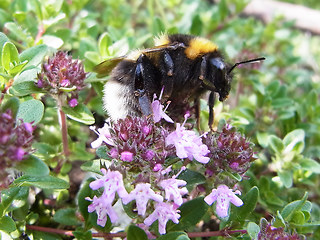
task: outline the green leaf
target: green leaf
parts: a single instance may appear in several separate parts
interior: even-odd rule
[[[31,186],[38,187],[42,189],[65,189],[69,188],[69,183],[63,180],[56,177],[50,176],[33,176],[25,175],[20,177],[13,182],[15,186]]]
[[[82,164],[81,167],[82,170],[88,172],[93,172],[99,174],[101,174],[101,170],[100,172],[101,166],[101,162],[104,162],[101,160],[91,160],[93,161],[88,161]]]
[[[2,53],[3,47],[6,42],[10,42],[10,41],[6,35],[4,33],[0,32],[0,63],[2,63]]]
[[[77,240],[92,240],[92,232],[89,230],[84,232],[83,229],[79,228],[79,232],[78,230],[72,232],[74,236]]]
[[[29,68],[31,66],[37,66],[42,63],[43,59],[46,55],[48,52],[48,48],[46,45],[42,44],[43,45],[38,45],[27,49],[20,54],[20,61],[22,62],[26,60],[28,61],[27,66],[26,64],[25,68]]]
[[[54,214],[53,219],[56,223],[57,222],[61,224],[68,225],[78,225],[79,223],[79,222],[76,216],[76,209],[72,208],[63,208],[65,209],[60,209]]]
[[[253,222],[249,222],[247,226],[247,231],[249,235],[251,238],[252,239],[257,239],[258,235],[260,231],[260,228],[258,224],[257,226],[257,224]]]
[[[284,185],[287,189],[288,188],[292,187],[293,181],[293,174],[291,170],[279,170],[278,172],[278,176],[279,176],[281,181]]]
[[[5,23],[4,27],[10,31],[10,33],[14,35],[16,39],[22,40],[23,42],[27,42],[27,36],[24,31],[23,31],[19,25],[14,22],[8,22],[6,23]]]
[[[29,155],[28,158],[22,161],[17,164],[16,168],[21,171],[28,175],[33,176],[44,176],[48,175],[50,171],[48,167],[43,161],[36,157],[32,155]]]
[[[168,228],[171,231],[178,230],[182,230],[195,225],[199,222],[207,211],[209,207],[207,203],[203,201],[204,197],[198,197],[182,204],[179,209],[181,211],[180,214],[181,216],[178,224],[170,224]]]
[[[108,154],[106,153],[109,151],[107,146],[101,146],[97,148],[96,153],[99,158],[104,159],[108,159],[110,158]]]
[[[14,76],[20,72],[21,72],[24,67],[25,67],[28,62],[29,61],[26,61],[19,63],[14,66],[14,67],[9,70],[9,74],[13,76]]]
[[[190,33],[194,35],[201,35],[202,30],[203,26],[203,23],[202,22],[199,14],[197,14],[192,20],[192,24],[190,29]]]
[[[183,180],[187,182],[187,186],[186,186],[188,190],[191,190],[194,186],[195,185],[202,184],[206,182],[206,179],[201,173],[187,169],[185,171],[181,172],[182,173],[178,176],[178,180],[179,179]]]
[[[37,73],[38,73],[40,69],[36,67],[29,67],[29,68],[25,70],[18,75],[15,76],[14,80],[13,85],[15,85],[19,83],[26,82],[33,82],[35,81],[37,77]]]
[[[320,164],[316,161],[310,158],[302,158],[300,162],[299,162],[302,169],[314,172],[315,173],[320,174]]]
[[[305,134],[304,130],[300,129],[295,129],[289,133],[284,137],[283,141],[284,147],[285,145],[284,153],[287,153],[293,151],[300,153],[303,151],[304,147],[304,142]]]
[[[245,221],[247,216],[255,209],[258,200],[259,194],[259,189],[255,186],[249,190],[249,192],[243,197],[242,202],[243,200],[243,205],[240,207],[233,207],[234,211],[232,213],[232,219],[236,219],[238,221]]]
[[[256,134],[257,140],[259,144],[260,145],[264,148],[266,148],[268,145],[269,134],[266,132],[257,132]]]
[[[102,34],[99,38],[98,42],[99,52],[101,56],[105,57],[110,55],[109,48],[109,47],[112,43],[112,41],[110,35],[106,32]]]
[[[227,17],[228,13],[228,6],[225,0],[221,0],[219,3],[219,8],[220,20],[224,20]]]
[[[308,194],[307,192],[306,192],[301,200],[297,200],[290,203],[285,206],[281,212],[281,215],[285,221],[289,221],[291,220],[294,213],[301,210],[302,208],[305,204],[307,200]]]
[[[165,32],[165,26],[163,22],[159,17],[155,17],[153,20],[152,25],[152,31],[153,35],[158,35]]]
[[[130,240],[148,240],[147,234],[146,234],[144,230],[134,225],[130,225],[127,230],[127,239]]]
[[[269,138],[269,145],[274,152],[277,153],[281,153],[283,151],[284,147],[284,146],[281,139],[273,135],[272,134]]]
[[[12,114],[12,116],[16,117],[19,107],[19,99],[15,97],[10,97],[8,100],[3,103],[1,107],[1,111],[0,112],[4,112],[9,109],[11,110]]]
[[[78,193],[77,198],[78,205],[80,212],[84,219],[87,227],[89,222],[89,218],[88,207],[91,203],[92,202],[85,199],[87,197],[92,197],[93,193],[93,191],[89,186],[90,182],[91,182],[95,179],[93,178],[88,178],[83,184],[81,188]]]
[[[34,99],[32,99],[21,103],[18,110],[17,119],[21,119],[25,122],[27,122],[31,123],[35,125],[40,122],[43,116],[44,112],[44,106],[42,102],[38,100]]]
[[[83,104],[80,104],[73,108],[69,107],[63,107],[63,110],[69,118],[76,121],[87,125],[91,125],[95,123],[95,120],[90,110]]]
[[[306,221],[304,213],[301,211],[297,211],[292,215],[292,219],[291,217],[293,223],[301,225],[303,225]]]
[[[15,96],[21,97],[24,96],[29,95],[33,93],[39,93],[43,92],[42,89],[35,86],[35,82],[33,81],[25,81],[27,82],[23,82],[16,84],[15,84],[9,89],[9,93]]]
[[[2,51],[2,55],[1,57],[2,61],[1,63],[5,70],[8,72],[17,64],[19,63],[19,56],[18,51],[15,46],[15,45],[10,42],[6,42],[3,47]]]
[[[13,201],[20,199],[21,199],[27,194],[28,196],[28,188],[24,187],[10,187],[9,189],[3,190],[1,191],[0,216],[3,216],[10,207]]]
[[[162,235],[156,240],[186,240],[190,239],[187,234],[188,233],[182,232],[170,232],[164,235]]]
[[[8,216],[5,216],[0,218],[0,230],[1,230],[7,233],[10,233],[16,230],[16,226],[15,222],[12,218]]]
[[[289,107],[293,105],[293,100],[289,98],[278,98],[272,101],[272,106],[275,108],[284,108]]]

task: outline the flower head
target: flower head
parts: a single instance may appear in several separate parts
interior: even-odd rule
[[[209,147],[210,153],[208,156],[212,160],[207,166],[208,170],[213,173],[215,172],[219,172],[222,170],[227,170],[241,174],[246,172],[250,166],[252,161],[256,160],[253,155],[254,153],[251,146],[251,142],[249,141],[243,136],[233,128],[229,125],[225,125],[221,132],[217,132],[213,134],[208,135],[205,140],[206,145]]]
[[[89,185],[91,189],[96,190],[103,187],[104,189],[103,195],[107,198],[106,201],[112,202],[114,199],[116,191],[121,198],[122,198],[127,196],[128,194],[125,188],[123,183],[122,174],[118,171],[110,171],[110,169],[106,170],[107,169],[101,169],[101,173],[102,172],[104,176],[90,183],[90,185]]]
[[[147,206],[149,199],[153,200],[157,202],[161,202],[163,201],[163,197],[161,195],[157,194],[151,189],[151,185],[148,183],[140,183],[138,184],[137,184],[134,190],[130,192],[128,196],[122,198],[123,203],[126,204],[134,200],[136,201],[136,205],[138,210],[138,214],[144,216],[146,211]]]
[[[217,189],[213,189],[211,193],[203,199],[208,205],[212,205],[212,203],[216,202],[216,212],[219,217],[224,218],[228,216],[228,211],[230,203],[230,202],[236,206],[238,207],[242,205],[243,205],[243,201],[234,194],[241,194],[240,191],[233,192],[231,188],[230,190],[226,185],[219,185]]]
[[[173,200],[175,204],[177,204],[179,207],[183,202],[182,196],[188,193],[188,191],[186,187],[182,187],[188,183],[186,181],[174,178],[170,178],[168,179],[162,180],[159,184],[160,187],[165,190],[165,199],[169,200],[167,201]]]
[[[166,225],[169,220],[172,220],[175,224],[179,223],[180,214],[179,216],[178,211],[172,204],[162,202],[157,204],[156,204],[154,212],[147,217],[144,221],[144,225],[145,223],[148,227],[149,226],[158,219],[158,223],[159,233],[161,234],[165,234],[166,232]]]
[[[299,234],[293,234],[291,235],[283,230],[285,229],[281,227],[280,228],[276,228],[269,224],[266,219],[262,218],[260,222],[260,231],[257,238],[259,240],[301,240],[301,238],[297,235]]]
[[[8,169],[15,166],[17,162],[21,161],[30,153],[33,139],[32,132],[33,134],[33,126],[29,123],[24,123],[21,119],[19,124],[17,124],[16,120],[12,114],[12,112],[9,108],[5,113],[0,113],[0,183],[1,181],[0,188],[4,188],[10,184],[11,180],[8,179]]]
[[[194,159],[201,163],[207,163],[211,159],[210,158],[206,156],[210,151],[209,151],[207,146],[202,143],[202,141],[201,137],[197,136],[195,132],[191,130],[186,130],[183,123],[182,125],[178,124],[176,126],[176,130],[169,134],[166,138],[166,144],[167,146],[171,144],[175,145],[177,156],[182,159],[185,158],[192,160]]]
[[[159,164],[162,165],[167,157],[174,155],[173,147],[165,145],[165,138],[168,134],[166,130],[155,125],[151,119],[144,117],[134,117],[128,116],[127,118],[118,120],[117,122],[113,122],[108,125],[107,124],[102,128],[95,132],[99,135],[99,138],[90,144],[95,148],[100,146],[104,143],[107,144],[109,151],[108,153],[112,158],[117,159],[122,162],[129,163],[125,166],[130,166],[137,169],[149,166],[153,170],[157,165],[156,169],[159,169]]]
[[[161,100],[164,89],[163,87],[162,89],[159,98],[159,100],[156,100],[156,95],[154,95],[154,98],[152,104],[153,115],[153,119],[155,123],[159,122],[162,118],[166,120],[168,122],[173,123],[173,121],[165,112],[166,108],[170,105],[168,104],[164,111],[163,108],[165,107],[161,104],[160,100]]]
[[[112,207],[112,202],[108,201],[108,198],[105,196],[103,195],[99,197],[94,196],[93,199],[92,199],[88,197],[84,199],[88,200],[93,202],[88,206],[88,212],[91,212],[96,211],[96,212],[98,216],[97,220],[97,224],[103,227],[105,226],[107,220],[107,216],[109,216],[112,223],[114,223],[117,221],[118,217],[115,211]]]
[[[36,84],[37,87],[42,88],[48,92],[53,95],[58,95],[63,94],[72,96],[68,102],[71,107],[78,105],[77,98],[77,92],[84,87],[84,80],[88,74],[84,72],[84,68],[81,62],[77,60],[73,60],[72,56],[68,56],[67,52],[58,51],[55,55],[49,58],[46,63],[43,63],[42,72],[38,74],[38,80]]]

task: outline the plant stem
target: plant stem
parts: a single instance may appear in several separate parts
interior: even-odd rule
[[[246,234],[248,232],[245,230],[229,230],[223,229],[225,230],[206,232],[191,232],[187,233],[188,237],[193,237],[191,238],[198,237],[202,237],[221,236],[229,236],[229,235],[238,233],[242,234]],[[72,230],[66,230],[51,228],[32,225],[26,225],[27,230],[33,230],[37,231],[54,233],[59,234],[70,236],[73,236]],[[120,232],[118,233],[92,233],[92,237],[100,237],[109,238],[111,239],[117,237],[123,238],[127,237],[125,232]]]
[[[62,100],[60,96],[59,96],[55,99],[57,100],[58,114],[59,122],[61,130],[62,138],[63,151],[65,158],[66,159],[67,159],[70,153],[68,145],[68,134],[67,127],[66,116],[62,109]],[[62,158],[61,157],[58,161],[57,167],[56,168],[56,172],[59,172],[64,162],[64,159]]]

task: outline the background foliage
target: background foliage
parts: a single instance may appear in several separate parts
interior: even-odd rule
[[[95,216],[85,216],[87,202],[76,201],[89,189],[86,183],[80,187],[84,173],[78,178],[81,163],[83,171],[92,170],[91,161],[98,158],[89,145],[95,137],[87,125],[101,126],[106,116],[102,109],[101,97],[103,84],[107,79],[97,79],[93,73],[86,79],[87,87],[80,92],[79,101],[81,105],[75,109],[68,108],[64,109],[68,117],[68,136],[70,155],[58,174],[54,171],[59,161],[63,159],[61,137],[54,99],[35,88],[34,83],[44,58],[59,49],[69,51],[72,56],[83,61],[86,72],[92,72],[93,67],[104,59],[122,55],[132,49],[152,46],[152,38],[164,32],[173,33],[188,33],[209,38],[217,44],[231,62],[262,56],[268,58],[258,70],[250,68],[238,68],[230,97],[225,103],[216,103],[217,122],[226,121],[235,126],[255,143],[257,159],[247,174],[250,178],[242,181],[241,185],[245,193],[255,192],[257,205],[252,207],[252,214],[238,213],[242,220],[230,219],[238,222],[238,229],[247,229],[253,238],[261,217],[274,220],[274,227],[282,226],[314,239],[320,239],[319,217],[320,213],[319,201],[320,111],[319,97],[320,87],[319,63],[320,59],[320,38],[294,29],[292,22],[286,22],[280,17],[274,19],[271,23],[265,24],[250,17],[241,17],[241,11],[249,1],[241,0],[202,1],[198,0],[141,1],[105,0],[94,1],[86,0],[65,1],[13,0],[1,0],[0,5],[0,63],[1,112],[8,108],[14,109],[17,117],[36,126],[32,157],[17,166],[25,175],[17,179],[11,189],[1,191],[0,218],[1,235],[14,238],[27,234],[35,239],[63,239],[59,236],[26,229],[26,224],[77,230],[73,233],[79,239],[90,239],[88,232],[94,221],[89,220]],[[202,124],[204,129],[208,118],[206,103],[203,101]],[[317,7],[318,1],[308,1],[309,7]],[[85,225],[78,216],[79,208],[85,220]],[[37,192],[29,186],[39,187],[42,191]],[[28,200],[28,195],[35,198],[32,204]],[[131,227],[127,233],[138,231]],[[51,199],[55,203],[49,203],[44,199]],[[239,238],[249,239],[249,234]],[[108,231],[109,226],[99,231]]]

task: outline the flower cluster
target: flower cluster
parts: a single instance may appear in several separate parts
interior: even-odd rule
[[[23,123],[21,120],[18,126],[16,121],[10,109],[5,112],[0,114],[0,179],[2,183],[0,186],[0,188],[6,186],[11,182],[7,178],[8,174],[5,170],[13,166],[18,162],[24,159],[24,158],[30,151],[33,138],[32,134],[34,129],[30,123]]]
[[[241,174],[245,173],[249,169],[251,162],[255,160],[254,153],[251,146],[251,142],[249,141],[233,128],[228,125],[225,125],[221,132],[211,133],[206,137],[205,142],[209,148],[210,152],[208,156],[211,160],[207,167],[207,174],[211,175],[216,172],[220,172],[221,170],[235,172]]]
[[[292,235],[284,231],[284,228],[280,227],[281,228],[276,228],[272,226],[264,219],[261,219],[260,224],[260,231],[258,235],[258,240],[299,240],[301,239],[298,234],[292,234]]]
[[[104,226],[108,216],[113,224],[118,219],[116,211],[112,206],[116,192],[124,205],[134,201],[134,209],[147,227],[158,220],[160,234],[166,233],[166,224],[170,220],[178,224],[180,216],[178,208],[187,200],[183,197],[188,193],[186,186],[187,182],[176,177],[187,168],[176,165],[181,168],[178,174],[172,176],[171,163],[167,160],[189,159],[190,161],[195,160],[203,165],[204,171],[212,171],[211,167],[217,171],[233,169],[231,170],[242,173],[246,171],[254,157],[250,144],[246,139],[229,127],[225,127],[221,133],[208,135],[206,133],[200,136],[195,131],[187,129],[185,125],[189,114],[184,115],[184,120],[183,124],[176,123],[176,129],[172,131],[158,124],[162,118],[172,124],[172,120],[166,113],[164,107],[161,103],[161,94],[159,100],[154,99],[152,103],[153,119],[149,117],[135,117],[129,116],[116,122],[106,123],[103,128],[96,130],[91,127],[99,137],[91,144],[93,148],[98,148],[103,144],[107,146],[107,154],[112,161],[108,170],[102,169],[103,177],[91,183],[90,187],[94,190],[104,187],[103,193],[100,197],[86,198],[92,202],[89,207],[89,212],[97,211],[98,217],[98,224]],[[229,214],[230,202],[239,208],[244,202],[235,194],[241,194],[239,190],[234,191],[222,183],[204,199],[209,206],[215,202],[216,212],[220,218],[226,218]],[[128,185],[123,183],[122,176],[125,172]],[[122,186],[127,185],[127,190]],[[110,184],[115,184],[114,188]]]
[[[120,160],[124,162],[127,162],[131,169],[135,168],[140,170],[144,167],[148,166],[155,171],[162,169],[162,165],[168,156],[174,156],[174,151],[172,146],[166,146],[165,139],[168,134],[167,130],[158,127],[154,125],[151,119],[144,117],[129,117],[119,120],[115,123],[107,124],[102,128],[98,129],[97,133],[100,137],[92,143],[92,147],[97,148],[103,143],[105,143],[109,149],[109,154],[111,158]]]
[[[152,188],[150,183],[138,183],[132,191],[129,194],[124,187],[122,174],[118,171],[115,171],[100,169],[104,176],[90,183],[90,187],[94,190],[101,188],[104,188],[102,195],[100,197],[94,196],[93,199],[87,197],[86,200],[92,201],[88,208],[89,213],[90,212],[96,211],[98,216],[97,224],[101,226],[105,226],[107,220],[107,216],[109,216],[111,222],[114,223],[118,220],[118,216],[112,205],[115,199],[116,192],[124,204],[127,204],[132,201],[134,201],[137,209],[137,214],[143,217],[145,217],[148,206],[154,205],[154,211],[145,218],[144,222],[145,225],[150,226],[154,221],[158,220],[160,234],[165,234],[166,232],[165,227],[168,220],[172,220],[174,223],[178,223],[180,216],[177,209],[183,202],[182,196],[188,193],[187,189],[184,187],[187,183],[185,181],[176,179],[177,174],[171,178],[164,179],[158,183],[158,189],[162,189],[165,194],[166,203],[164,202],[164,198],[161,194],[161,191],[155,192]]]
[[[53,95],[59,95],[63,94],[67,95],[68,102],[69,106],[74,107],[78,105],[78,93],[84,86],[84,80],[87,75],[84,71],[84,68],[81,62],[77,60],[73,60],[71,55],[70,57],[66,52],[58,51],[54,56],[48,59],[46,63],[43,64],[42,68],[42,72],[38,74],[38,80],[36,84],[38,88],[42,88],[48,92]]]

